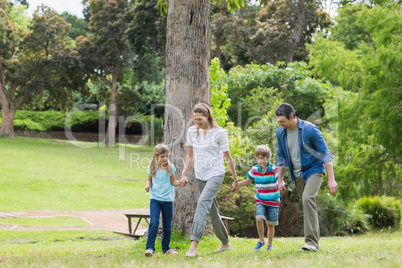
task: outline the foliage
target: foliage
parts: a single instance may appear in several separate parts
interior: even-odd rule
[[[226,173],[225,177],[224,182],[221,186],[218,194],[216,197],[221,215],[227,216],[235,218],[234,220],[229,222],[230,229],[231,235],[245,236],[247,229],[255,227],[255,213],[256,209],[254,200],[255,191],[255,187],[251,186],[241,187],[235,193],[231,192],[230,186],[233,182],[233,178],[230,174]],[[241,177],[238,179],[241,180]]]
[[[131,45],[130,48],[131,81],[135,84],[145,81],[154,82],[158,84],[164,80],[165,76],[165,63],[166,31],[166,22],[167,18],[160,16],[160,13],[157,0],[137,0],[133,2],[133,7],[131,11],[133,18],[128,26],[127,33],[128,39]]]
[[[69,14],[68,12],[64,12],[60,15],[66,20],[67,23],[71,24],[70,31],[69,29],[69,34],[70,38],[74,40],[79,36],[88,36],[89,34],[88,23],[83,19],[78,18],[76,15]]]
[[[216,122],[217,122],[219,126],[224,127],[227,123],[228,119],[227,110],[230,107],[231,103],[227,93],[229,87],[225,84],[217,84],[218,80],[222,79],[225,75],[225,72],[220,68],[220,64],[219,59],[215,58],[211,62],[210,71],[210,75],[211,105],[212,113]]]
[[[383,196],[375,196],[373,197],[364,197],[356,201],[356,206],[363,210],[369,217],[369,222],[372,227],[380,229],[390,227],[399,228],[401,222],[402,216],[402,206],[401,201],[393,197]]]
[[[401,197],[401,177],[401,137],[398,123],[401,119],[400,102],[402,92],[401,85],[402,60],[400,56],[402,52],[401,36],[402,18],[400,5],[393,1],[385,1],[372,6],[364,4],[346,5],[339,10],[336,27],[333,29],[331,37],[327,39],[320,35],[316,37],[316,42],[309,49],[311,56],[310,63],[315,74],[354,93],[342,94],[336,98],[339,115],[329,120],[338,123],[339,143],[339,161],[335,170],[341,186],[343,199],[360,197],[367,195],[381,195],[385,194]]]
[[[369,230],[369,225],[367,216],[364,214],[362,209],[353,205],[353,203],[349,205],[342,201],[337,200],[333,197],[325,193],[320,193],[317,198],[317,203],[320,227],[320,232],[322,236],[334,235],[355,234],[361,234]]]
[[[9,8],[8,1],[2,0],[0,4],[1,8],[0,22],[1,26],[0,37],[2,41],[0,48],[0,59],[2,67],[0,71],[3,78],[0,83],[5,92],[0,97],[3,106],[8,101],[13,103],[17,109],[22,103],[40,99],[44,94],[48,94],[50,99],[54,106],[65,107],[69,104],[69,97],[73,91],[83,86],[85,78],[79,67],[79,59],[75,51],[70,45],[68,34],[69,26],[62,17],[49,8],[42,6],[34,13],[32,21],[28,24],[28,20],[21,11],[23,6]]]
[[[265,2],[265,7],[258,6],[252,1],[246,1],[244,7],[233,13],[230,12],[222,0],[212,6],[212,12],[211,21],[214,26],[213,31],[213,38],[212,55],[218,57],[222,62],[222,66],[227,70],[237,65],[245,65],[252,62],[260,64],[264,64],[268,62],[275,65],[277,61],[286,61],[293,42],[296,42],[293,59],[297,61],[307,61],[307,54],[305,43],[311,43],[312,37],[317,30],[322,30],[326,28],[330,25],[330,16],[322,10],[320,1],[314,1],[296,1],[281,0],[279,1],[259,1],[260,3]],[[295,31],[301,31],[301,36],[299,41],[295,39]]]
[[[265,115],[276,108],[273,104],[277,104],[276,99],[291,103],[295,108],[298,116],[303,119],[307,119],[311,115],[318,111],[323,112],[323,105],[326,95],[331,91],[327,85],[311,79],[308,75],[308,69],[306,64],[302,62],[291,62],[287,68],[282,68],[284,62],[280,62],[275,66],[270,64],[262,65],[251,64],[244,67],[238,66],[232,68],[227,76],[223,78],[221,83],[227,83],[229,96],[231,98],[232,104],[228,111],[229,118],[239,126],[248,126],[251,122],[257,118]]]

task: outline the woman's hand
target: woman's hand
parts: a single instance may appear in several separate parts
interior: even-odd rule
[[[150,188],[151,187],[147,184],[145,187],[145,191],[148,192],[149,192]]]
[[[231,188],[232,192],[236,192],[234,191],[238,190],[239,186],[238,180],[235,180],[233,184],[232,183]]]
[[[180,179],[180,181],[179,181],[181,186],[184,187],[185,187],[188,182],[188,178],[183,174]]]

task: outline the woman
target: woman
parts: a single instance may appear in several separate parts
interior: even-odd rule
[[[187,257],[194,257],[196,253],[198,244],[203,234],[208,216],[210,217],[215,234],[221,240],[222,246],[215,252],[218,252],[230,249],[228,233],[221,219],[215,198],[223,181],[225,173],[224,159],[225,159],[234,179],[234,186],[231,190],[236,191],[238,187],[238,180],[233,161],[229,151],[229,144],[228,137],[224,129],[220,128],[214,119],[209,106],[203,103],[199,103],[194,106],[193,112],[194,120],[196,125],[189,128],[187,135],[186,146],[188,146],[188,154],[184,166],[180,181],[183,183],[188,183],[186,173],[190,165],[194,164],[194,168],[197,186],[200,192],[200,195],[193,221],[191,232],[191,245],[186,254]]]

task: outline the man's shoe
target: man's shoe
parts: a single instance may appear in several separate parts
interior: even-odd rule
[[[318,251],[317,247],[314,246],[309,244],[304,245],[301,249],[307,251],[311,251],[315,252]]]
[[[273,250],[274,250],[273,246],[271,245],[270,244],[267,248],[268,251]]]
[[[231,249],[230,245],[229,247],[222,248],[212,251],[215,253],[223,252],[224,251],[231,250]]]
[[[265,244],[265,242],[259,242],[261,241],[257,242],[257,243],[254,247],[253,249],[256,251],[259,251]]]

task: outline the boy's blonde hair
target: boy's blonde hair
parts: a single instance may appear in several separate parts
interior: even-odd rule
[[[272,155],[271,151],[268,146],[264,145],[261,145],[257,146],[257,147],[255,151],[255,156],[257,156],[262,155],[263,157],[267,157],[269,161],[269,159],[270,159]]]
[[[159,144],[154,147],[154,148],[152,160],[150,164],[150,172],[153,178],[154,176],[155,178],[156,168],[156,167],[158,163],[157,158],[160,154],[169,153],[169,149],[166,145],[162,144]],[[168,165],[166,170],[168,176],[171,172],[171,165],[169,159],[168,160]]]

